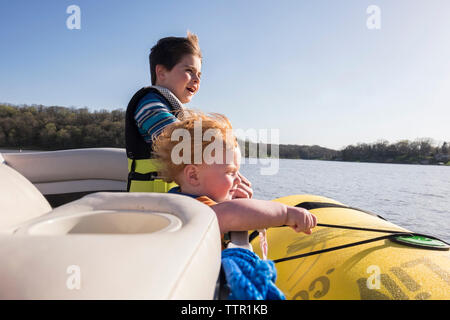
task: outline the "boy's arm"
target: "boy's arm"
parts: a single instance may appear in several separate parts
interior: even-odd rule
[[[136,124],[141,134],[146,142],[151,144],[153,136],[158,134],[168,125],[179,120],[170,111],[169,106],[155,93],[151,92],[141,99],[135,111],[135,118]]]
[[[235,199],[222,202],[210,207],[215,211],[218,220],[221,233],[225,233],[231,231],[244,231],[286,225],[291,226],[297,232],[311,233],[310,229],[316,226],[317,222],[316,217],[303,208],[291,207],[278,202],[250,199]]]

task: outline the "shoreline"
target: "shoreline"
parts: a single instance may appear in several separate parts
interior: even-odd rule
[[[331,159],[315,159],[293,158],[286,158],[264,157],[243,157],[243,159],[268,159],[299,160],[303,160],[308,161],[306,160],[328,161],[332,162],[355,163],[360,163],[383,164],[390,164],[409,165],[432,166],[442,166],[446,167],[446,166],[450,167],[450,161],[447,163],[422,163],[400,162],[384,162],[378,161],[380,162],[374,161],[349,161],[338,159],[335,160]],[[57,150],[40,150],[32,149],[16,148],[8,147],[4,149],[0,148],[0,153],[21,153],[40,152],[44,152],[59,151]],[[84,149],[82,148],[70,148],[73,149]],[[69,149],[58,149],[61,150],[71,150]]]

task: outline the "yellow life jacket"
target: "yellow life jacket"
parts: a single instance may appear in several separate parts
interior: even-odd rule
[[[125,125],[126,150],[128,161],[128,180],[127,191],[132,192],[166,192],[178,184],[172,183],[165,183],[162,179],[158,179],[158,165],[157,160],[152,159],[151,149],[151,145],[147,144],[139,131],[134,117],[135,111],[141,99],[150,92],[154,92],[160,95],[165,103],[169,106],[171,113],[176,116],[182,113],[183,108],[181,104],[178,100],[168,89],[155,86],[145,87],[136,92],[131,99],[127,107]]]
[[[128,158],[128,169],[129,173],[127,191],[130,192],[167,192],[178,184],[175,183],[168,183],[162,180],[157,178],[157,160],[153,159],[132,159]]]

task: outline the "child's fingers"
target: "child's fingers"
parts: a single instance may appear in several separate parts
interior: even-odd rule
[[[296,225],[295,226],[291,226],[291,227],[294,231],[298,233],[302,232],[309,235],[313,232],[312,231],[310,228],[305,228],[304,226]]]
[[[305,218],[306,218],[304,229],[306,229],[302,232],[309,235],[312,234],[312,230],[311,229],[315,227],[317,223],[317,219],[315,215],[311,214],[308,210],[308,213]]]
[[[237,188],[233,195],[233,199],[238,198],[251,198],[253,194],[253,192],[252,188],[246,185],[241,183]]]
[[[308,210],[301,208],[294,207],[290,207],[288,212],[291,214],[292,218],[290,218],[291,222],[290,222],[292,229],[296,232],[303,232],[308,235],[312,234],[312,228],[316,227],[317,223],[317,217],[309,212]]]
[[[308,211],[307,218],[307,227],[312,228],[314,228],[317,224],[317,217],[313,214],[311,214],[308,210],[307,213]]]
[[[317,217],[315,215],[311,214],[313,221],[313,225],[312,226],[313,228],[317,226]]]
[[[239,171],[238,174],[238,175],[241,180],[241,183],[251,188],[251,184],[249,180],[243,176]]]
[[[308,217],[308,224],[309,228],[314,228],[315,224],[315,216],[311,214],[309,214]]]

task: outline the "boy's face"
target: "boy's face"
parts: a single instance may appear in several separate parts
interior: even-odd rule
[[[227,200],[231,200],[233,195],[241,181],[238,175],[238,173],[240,166],[241,155],[238,148],[231,152],[233,153],[232,161],[229,163],[219,164],[215,163],[211,164],[204,164],[200,165],[199,176],[199,182],[202,190],[202,194],[207,196],[218,203]]]
[[[163,65],[156,65],[156,72],[157,76],[156,85],[162,86],[168,89],[179,99],[181,103],[188,103],[194,95],[199,89],[201,72],[201,60],[197,55],[187,54],[169,71]]]

